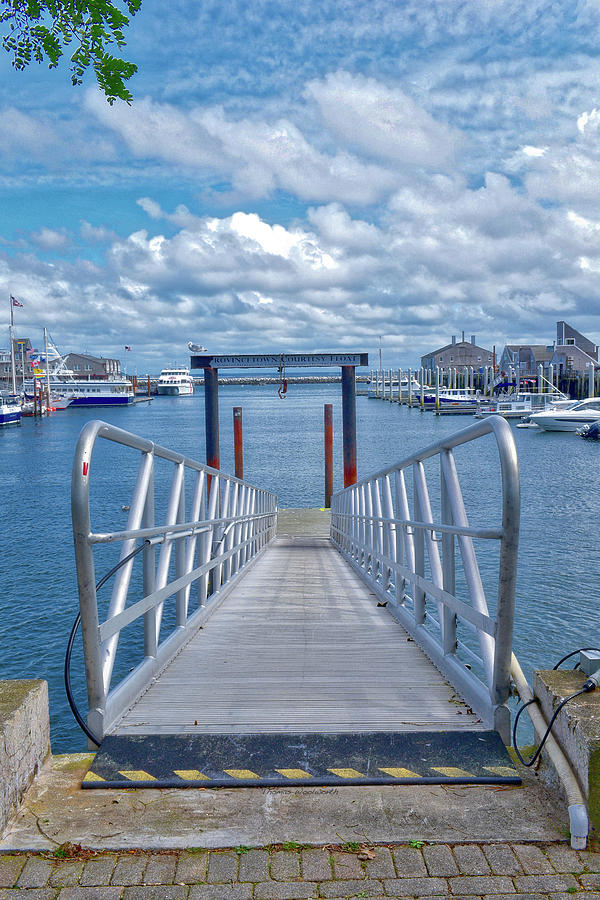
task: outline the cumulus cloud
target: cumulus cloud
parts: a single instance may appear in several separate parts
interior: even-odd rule
[[[376,348],[379,334],[399,362],[413,365],[420,354],[463,328],[485,345],[511,340],[551,341],[556,318],[568,317],[592,337],[599,332],[600,216],[597,211],[600,119],[596,89],[600,64],[590,39],[600,21],[595,3],[579,3],[576,17],[549,9],[546,0],[496,0],[477,4],[436,0],[316,6],[301,0],[283,16],[262,0],[249,7],[237,0],[224,7],[211,0],[197,7],[175,0],[150,45],[164,63],[158,79],[149,68],[133,106],[109,106],[96,91],[61,111],[61,127],[34,109],[21,113],[8,101],[10,134],[0,151],[13,156],[0,179],[3,189],[29,189],[34,182],[57,177],[35,143],[41,123],[62,179],[89,192],[90,202],[101,202],[98,184],[124,194],[106,208],[125,211],[118,229],[110,215],[75,212],[75,223],[38,207],[36,223],[1,241],[0,283],[29,298],[24,313],[58,326],[86,346],[100,335],[105,353],[118,353],[125,330],[132,345],[176,358],[189,339],[218,334],[219,349],[314,348],[317,339],[324,345]],[[178,40],[183,20],[194,33],[176,60],[166,60],[161,28]],[[19,146],[40,168],[19,166]]]
[[[399,163],[419,168],[446,167],[460,138],[452,130],[438,123],[403,92],[390,90],[375,81],[341,72],[322,81],[313,81],[307,87],[306,96],[315,102],[327,127],[339,142],[337,151],[330,152],[312,143],[291,118],[281,117],[272,120],[231,117],[222,107],[195,107],[187,112],[146,99],[138,102],[134,108],[110,107],[95,93],[87,95],[87,106],[103,125],[109,127],[124,140],[132,153],[141,158],[158,159],[199,171],[216,171],[230,178],[234,188],[253,198],[267,196],[280,188],[306,201],[337,201],[349,204],[368,205],[381,201],[404,177],[397,168]]]
[[[437,170],[445,169],[463,142],[459,132],[437,121],[402,90],[391,88],[373,79],[341,71],[327,75],[325,79],[313,80],[306,87],[305,95],[316,103],[325,128],[347,146],[361,151],[371,157],[396,164]]]
[[[57,250],[65,248],[70,241],[70,238],[65,228],[58,230],[42,227],[39,231],[31,234],[31,241],[42,250]]]

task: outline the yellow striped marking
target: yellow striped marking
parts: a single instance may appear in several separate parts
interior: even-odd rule
[[[83,779],[84,782],[103,782],[105,779],[95,773],[88,771]]]
[[[308,779],[313,778],[311,774],[301,769],[292,768],[290,769],[276,769],[277,772],[287,778],[292,779]]]
[[[119,774],[132,781],[155,781],[156,778],[143,770],[119,770]]]
[[[187,781],[198,780],[210,780],[209,777],[197,770],[174,770],[174,774],[182,779]]]
[[[258,779],[260,776],[250,770],[246,769],[225,769],[224,771],[229,775],[234,778],[239,779]]]
[[[380,767],[379,770],[393,777],[398,778],[421,778],[422,776],[412,771],[405,768],[397,767]]]
[[[493,774],[503,777],[513,777],[518,775],[517,770],[511,767],[505,766],[484,766],[483,768]]]
[[[462,778],[466,777],[471,778],[477,777],[471,773],[457,767],[431,767],[434,771],[438,772],[443,775],[449,777],[458,778]]]
[[[329,768],[328,771],[337,776],[341,778],[364,778],[365,775],[352,768]]]

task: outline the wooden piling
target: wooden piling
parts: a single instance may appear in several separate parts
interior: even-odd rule
[[[243,440],[242,417],[242,407],[233,407],[233,414],[234,444],[234,454],[235,476],[241,480],[244,478],[243,455]]]
[[[324,464],[325,468],[324,479],[324,508],[330,508],[331,504],[331,498],[333,491],[333,404],[324,404]]]

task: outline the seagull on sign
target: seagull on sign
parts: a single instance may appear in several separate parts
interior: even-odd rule
[[[188,342],[188,346],[189,350],[193,353],[199,354],[208,352],[206,348],[198,344],[192,342]]]

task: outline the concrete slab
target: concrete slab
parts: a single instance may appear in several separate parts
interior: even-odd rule
[[[277,529],[278,536],[295,536],[308,535],[314,537],[328,537],[330,532],[330,510],[315,508],[289,508],[278,510]]]
[[[48,850],[67,842],[95,849],[169,849],[262,846],[291,840],[316,846],[366,840],[375,844],[406,843],[410,841],[447,842],[547,841],[564,840],[567,817],[566,809],[540,785],[532,772],[520,769],[523,787],[461,786],[311,787],[211,789],[137,789],[106,791],[81,791],[80,783],[92,760],[90,753],[52,757],[26,794],[20,811],[8,826],[0,842],[0,850]]]

